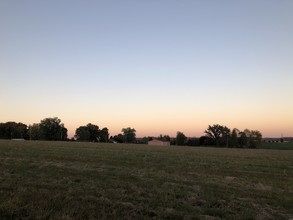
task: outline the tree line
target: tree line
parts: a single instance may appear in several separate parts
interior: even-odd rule
[[[243,131],[238,130],[240,129],[235,128],[231,130],[228,127],[217,124],[209,125],[207,129],[204,131],[204,135],[200,137],[188,137],[182,132],[178,131],[175,138],[171,138],[170,136],[166,135],[162,135],[162,134],[157,137],[145,137],[141,139],[139,143],[145,144],[149,141],[154,139],[164,141],[169,141],[171,145],[184,146],[207,146],[224,147],[247,148],[255,148],[261,145],[262,140],[262,136],[261,132],[257,130],[252,130],[246,129]]]
[[[225,126],[217,124],[211,125],[204,131],[205,135],[198,138],[187,138],[184,133],[178,131],[176,137],[172,138],[168,135],[161,135],[158,137],[145,137],[139,140],[136,137],[136,130],[130,127],[126,128],[122,128],[121,133],[109,137],[109,131],[107,127],[101,128],[97,125],[90,123],[86,125],[80,126],[76,129],[74,137],[71,140],[96,142],[127,143],[138,143],[147,144],[149,140],[156,139],[166,141],[170,141],[171,145],[176,145],[181,146],[185,145],[190,146],[205,146],[228,147],[251,148],[255,148],[261,144],[262,139],[262,135],[260,131],[245,129],[243,132],[236,128],[232,129],[232,130]],[[17,139],[38,140],[61,141],[69,140],[68,138],[67,129],[58,117],[54,117],[52,118],[46,118],[37,123],[27,126],[26,124],[13,122],[0,123],[0,139]]]
[[[176,145],[199,146],[209,146],[224,147],[247,148],[255,148],[261,145],[262,140],[262,136],[261,132],[257,130],[252,130],[246,129],[243,131],[238,130],[240,129],[235,128],[231,130],[228,127],[217,124],[209,125],[207,129],[204,131],[205,135],[198,138],[188,138],[181,132],[177,132],[176,141]]]
[[[64,127],[64,125],[59,118],[55,117],[53,118],[46,118],[40,121],[40,123],[35,123],[32,125],[27,126],[26,124],[13,122],[0,123],[0,138],[3,139],[22,139],[39,140],[43,140],[62,141],[67,140],[68,135],[67,134],[68,129]]]
[[[26,124],[13,122],[0,123],[0,139],[16,139],[37,140],[60,141],[68,140],[68,129],[64,125],[58,117],[54,117],[52,118],[46,118],[37,123],[27,126]],[[122,129],[121,133],[109,138],[109,131],[107,127],[100,129],[99,126],[91,123],[86,124],[88,125],[81,126],[76,129],[74,137],[72,140],[94,142],[104,142],[135,143],[136,137],[136,130],[130,127]]]

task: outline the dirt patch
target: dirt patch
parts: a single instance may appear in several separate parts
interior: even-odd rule
[[[262,191],[271,191],[272,190],[272,186],[265,185],[261,183],[259,183],[255,185],[255,189]]]
[[[235,180],[236,178],[237,177],[230,176],[226,176],[225,179],[226,182],[231,182]]]

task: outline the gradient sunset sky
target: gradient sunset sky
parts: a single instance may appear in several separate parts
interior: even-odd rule
[[[85,1],[66,0],[38,1],[34,0],[2,0],[0,7],[0,122],[14,121],[29,124],[38,123],[42,118],[58,116],[69,130],[69,137],[73,136],[76,128],[89,122],[100,126],[109,128],[111,135],[118,134],[124,126],[136,128],[138,137],[166,134],[174,137],[177,131],[182,131],[188,136],[201,136],[208,125],[221,124],[231,128],[260,130],[265,137],[293,136],[293,0],[245,0],[241,1],[189,0],[94,0]]]

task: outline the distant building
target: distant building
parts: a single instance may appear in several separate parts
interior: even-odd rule
[[[154,140],[150,140],[152,141],[148,141],[148,145],[157,146],[170,146],[170,142],[168,141]]]
[[[263,138],[263,142],[272,143],[278,143],[289,142],[293,142],[293,137],[284,137],[280,138]]]

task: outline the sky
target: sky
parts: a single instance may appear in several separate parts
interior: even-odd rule
[[[211,0],[86,0],[54,0],[50,1],[26,0],[0,0],[0,122],[14,121],[28,124],[37,123],[48,117],[59,117],[68,130],[69,137],[73,136],[77,127],[90,123],[97,124],[100,128],[108,127],[111,135],[119,134],[122,128],[131,127],[136,129],[138,137],[165,135],[175,136],[178,130],[189,136],[201,136],[208,125],[219,124],[232,128],[258,130],[266,137],[293,136],[293,0],[247,0],[243,1],[225,0],[221,1]]]

